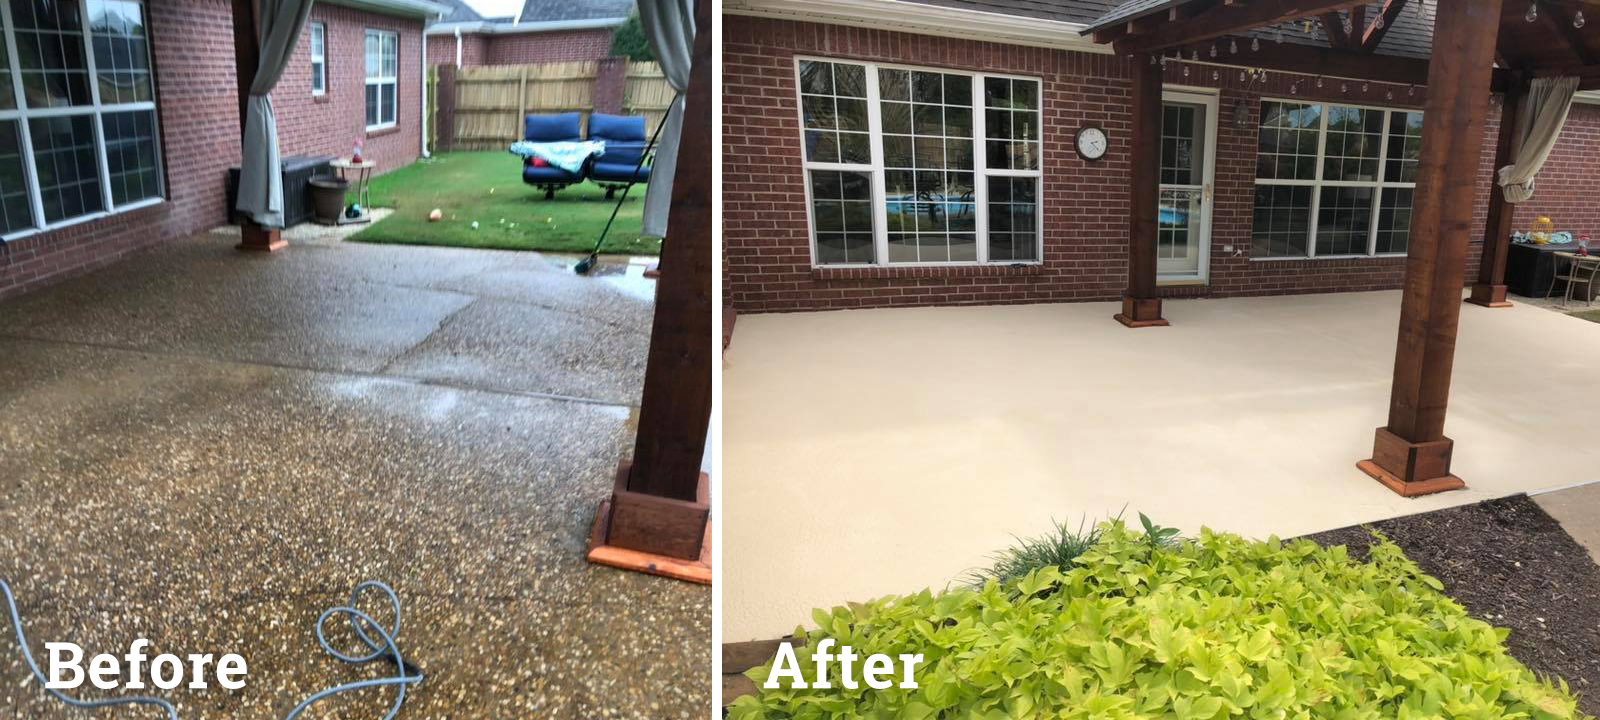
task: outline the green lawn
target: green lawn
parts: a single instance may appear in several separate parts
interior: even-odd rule
[[[1600,323],[1600,310],[1591,310],[1589,311],[1575,312],[1570,314],[1576,317],[1598,323]]]
[[[554,200],[545,200],[543,191],[522,182],[519,158],[503,151],[442,153],[373,179],[371,186],[371,205],[395,209],[391,215],[348,238],[360,242],[409,244],[587,253],[592,249],[616,202],[605,200],[605,190],[587,181],[558,191]],[[660,240],[640,236],[645,185],[633,187],[601,251],[622,254],[659,254]],[[430,222],[427,215],[436,207],[444,214],[440,221]]]

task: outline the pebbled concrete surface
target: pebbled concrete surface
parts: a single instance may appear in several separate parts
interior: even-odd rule
[[[151,639],[154,653],[241,653],[251,665],[245,690],[155,691],[179,705],[181,718],[277,718],[319,688],[381,674],[379,665],[353,667],[323,655],[310,630],[317,616],[366,578],[393,584],[405,606],[400,645],[428,673],[401,718],[702,718],[710,705],[710,591],[706,588],[588,565],[581,556],[595,504],[607,494],[615,460],[629,448],[648,334],[650,303],[599,278],[577,278],[539,254],[326,243],[298,244],[276,257],[242,256],[211,234],[182,241],[36,294],[0,303],[0,576],[12,581],[36,653],[49,641],[77,642],[89,654],[122,654],[135,637]],[[0,636],[0,718],[73,717],[31,683],[7,628]],[[305,717],[377,717],[391,701],[389,691],[371,690],[329,702]]]
[[[1532,496],[1534,501],[1561,524],[1563,528],[1581,545],[1585,548],[1596,562],[1600,562],[1600,481]]]

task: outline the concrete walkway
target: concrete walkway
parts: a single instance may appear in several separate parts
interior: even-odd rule
[[[318,688],[375,675],[379,668],[351,668],[321,654],[310,631],[314,619],[365,578],[390,582],[406,605],[400,643],[429,675],[404,712],[414,718],[608,717],[703,718],[709,703],[711,593],[707,588],[589,565],[581,558],[596,503],[608,494],[615,461],[631,444],[630,412],[638,402],[649,332],[651,283],[622,275],[577,278],[562,260],[526,253],[311,242],[271,257],[239,254],[228,237],[206,234],[124,260],[102,271],[0,304],[0,576],[13,581],[37,652],[45,641],[74,641],[91,653],[123,653],[134,638],[149,638],[156,653],[242,653],[250,665],[247,689],[161,692],[180,705],[182,718],[275,719]],[[29,683],[8,629],[0,635],[0,698],[21,717],[64,717],[62,709]],[[328,703],[328,717],[377,717],[391,695],[375,691]]]
[[[1600,354],[1600,325],[1525,305],[1501,310],[1464,306],[1447,433],[1456,441],[1454,470],[1469,483],[1465,491],[1412,500],[1398,497],[1354,468],[1372,449],[1374,429],[1386,421],[1400,294],[1376,293],[1170,302],[1171,327],[1131,331],[1112,321],[1113,304],[1084,304],[872,310],[740,317],[724,371],[724,505],[732,510],[723,523],[724,641],[774,638],[810,621],[810,609],[945,586],[1021,536],[1043,534],[1053,522],[1147,513],[1157,522],[1193,533],[1203,525],[1253,536],[1296,535],[1593,479],[1600,464],[1600,446],[1577,440],[1592,423],[1600,382],[1591,365]]]

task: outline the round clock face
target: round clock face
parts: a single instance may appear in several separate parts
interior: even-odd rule
[[[1091,126],[1080,129],[1076,137],[1076,148],[1081,157],[1087,160],[1100,160],[1105,154],[1108,147],[1107,135],[1103,129]]]

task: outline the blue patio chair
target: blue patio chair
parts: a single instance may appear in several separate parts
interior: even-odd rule
[[[582,141],[581,116],[577,111],[553,115],[542,115],[530,114],[525,117],[523,140],[530,142],[543,142]],[[524,160],[523,175],[524,182],[544,190],[546,199],[553,199],[555,191],[584,180],[589,166],[585,165],[577,174],[553,165],[545,164],[532,158]]]
[[[640,116],[622,116],[594,113],[589,118],[588,135],[590,140],[601,140],[606,143],[605,152],[595,160],[589,174],[589,179],[604,188],[608,199],[613,197],[616,190],[635,183],[645,183],[649,181],[651,167],[648,161],[640,163],[647,149],[644,118]]]

